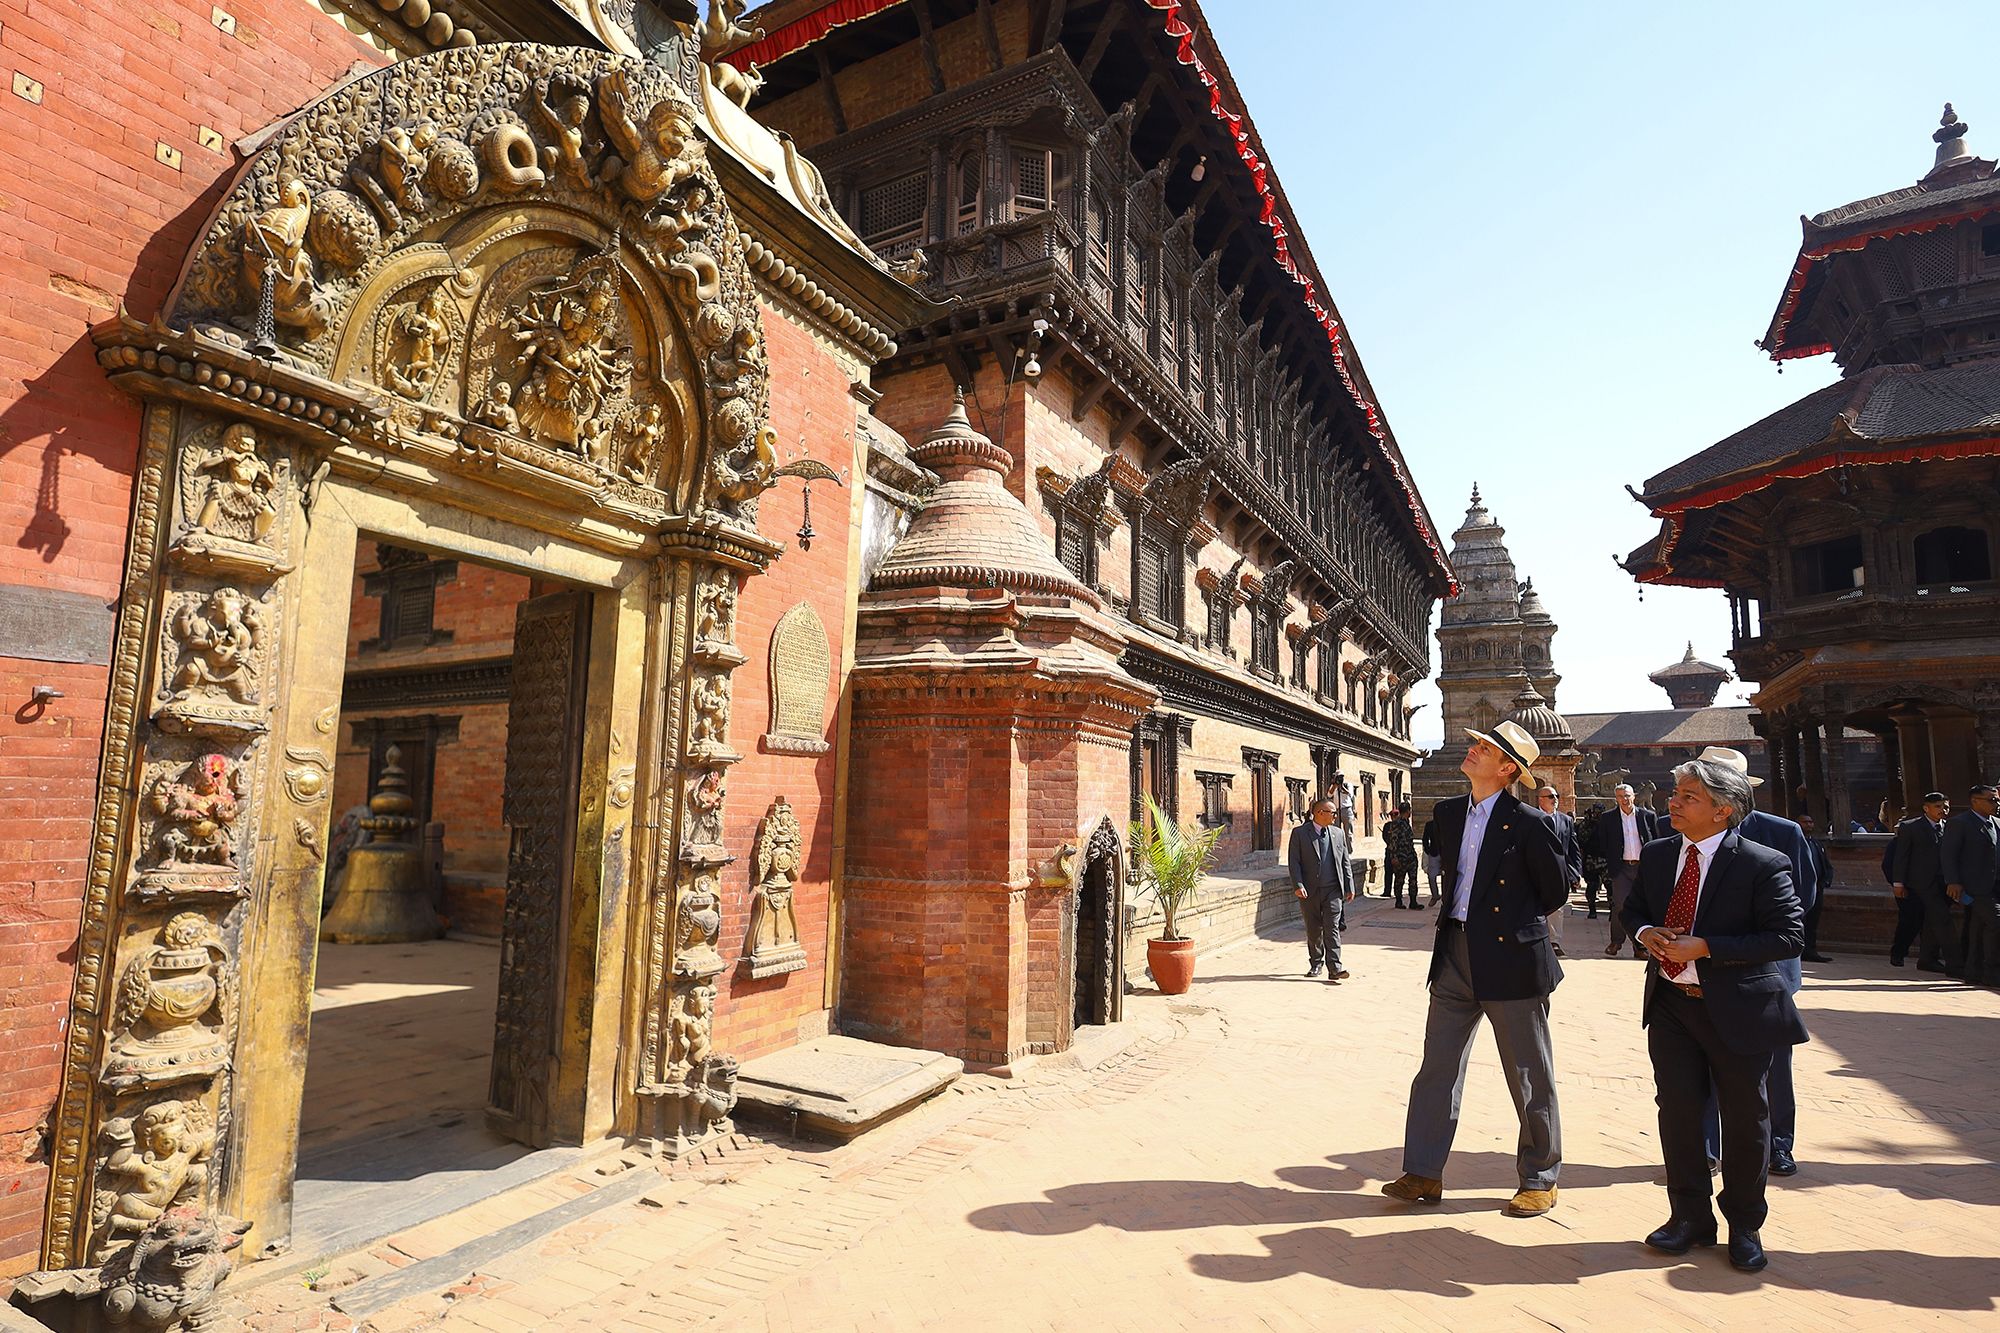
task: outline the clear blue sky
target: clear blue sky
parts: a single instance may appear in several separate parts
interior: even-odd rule
[[[2000,157],[2000,96],[1992,76],[2000,7],[1980,4],[1368,4],[1299,0],[1207,0],[1210,21],[1446,543],[1475,480],[1560,627],[1555,649],[1564,712],[1667,706],[1645,674],[1679,658],[1689,638],[1703,657],[1727,664],[1728,618],[1722,593],[1638,587],[1610,561],[1643,541],[1657,526],[1622,490],[1835,378],[1831,357],[1790,363],[1782,375],[1752,343],[1765,329],[1800,243],[1799,216],[1913,182],[1929,169],[1941,103],[1954,101],[1976,154]],[[1440,737],[1435,687],[1425,684],[1416,735],[1427,746]]]

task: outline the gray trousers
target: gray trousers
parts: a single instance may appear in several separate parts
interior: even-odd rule
[[[1526,1000],[1479,1001],[1473,993],[1465,930],[1445,927],[1446,958],[1431,989],[1422,1063],[1411,1088],[1407,1117],[1403,1172],[1440,1181],[1459,1122],[1464,1082],[1473,1040],[1482,1017],[1489,1019],[1520,1122],[1516,1170],[1523,1189],[1545,1190],[1556,1186],[1561,1160],[1561,1138],[1546,996]]]
[[[1610,866],[1609,907],[1609,952],[1615,952],[1625,943],[1626,933],[1621,913],[1627,897],[1636,885],[1638,876],[1638,863],[1619,861]]]
[[[1341,933],[1344,923],[1344,897],[1338,885],[1309,889],[1306,897],[1299,900],[1306,929],[1309,965],[1316,968],[1324,965],[1331,973],[1341,970]]]

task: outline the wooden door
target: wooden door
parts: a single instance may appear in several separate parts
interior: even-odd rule
[[[503,816],[511,837],[502,930],[502,951],[487,1119],[495,1129],[531,1146],[547,1146],[551,1140],[551,1095],[560,1036],[558,1013],[578,800],[589,604],[586,593],[567,591],[528,599],[517,608],[509,705]]]

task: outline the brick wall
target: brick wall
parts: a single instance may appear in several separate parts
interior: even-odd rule
[[[212,25],[210,4],[104,0],[26,0],[8,5],[0,33],[0,129],[11,167],[0,179],[0,584],[63,590],[113,602],[123,569],[138,432],[137,407],[105,384],[85,332],[123,304],[140,320],[156,315],[197,232],[234,170],[235,157],[200,145],[200,127],[215,129],[225,145],[272,122],[344,74],[358,60],[381,64],[383,57],[300,0],[229,0],[234,35]],[[33,1264],[45,1182],[40,1130],[53,1108],[106,695],[106,667],[0,658],[0,848],[8,868],[0,874],[0,1277]],[[65,691],[42,713],[18,712],[37,683]],[[39,84],[38,101],[10,90],[16,74]],[[156,159],[159,143],[179,154],[178,168]]]

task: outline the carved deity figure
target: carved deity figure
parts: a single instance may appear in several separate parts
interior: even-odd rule
[[[158,841],[163,865],[236,867],[236,825],[241,809],[241,773],[224,755],[212,753],[202,756],[177,777],[163,777],[154,787],[149,802],[160,819]]]
[[[160,944],[142,950],[126,968],[112,1022],[117,1035],[102,1077],[106,1086],[116,1089],[160,1083],[220,1071],[228,1056],[221,1031],[201,1021],[211,1013],[226,1010],[222,968],[227,956],[213,926],[198,912],[184,912],[172,918],[159,934]]]
[[[421,185],[433,149],[439,138],[438,126],[426,119],[413,126],[398,125],[390,128],[378,141],[378,168],[392,205],[385,220],[393,230],[406,217],[420,215],[429,206]]]
[[[526,374],[514,396],[514,408],[522,427],[537,439],[557,445],[597,463],[606,462],[611,424],[611,400],[630,375],[630,349],[614,346],[618,277],[615,262],[609,255],[597,255],[581,263],[569,283],[530,298],[512,313],[513,333]]]
[[[703,587],[699,595],[696,636],[699,641],[711,643],[728,643],[731,635],[737,594],[732,580],[724,578]]]
[[[711,0],[701,31],[700,58],[708,67],[711,82],[717,91],[738,105],[746,107],[764,81],[756,66],[741,71],[724,61],[726,56],[765,37],[765,29],[746,27],[739,21],[746,8],[746,0]]]
[[[688,1088],[698,1135],[714,1129],[728,1116],[738,1100],[736,1085],[739,1067],[733,1056],[712,1054],[697,1068],[690,1071]]]
[[[246,282],[254,292],[269,278],[273,284],[273,316],[278,322],[303,329],[315,336],[324,323],[324,313],[315,307],[316,287],[313,259],[304,246],[312,211],[310,192],[300,178],[286,177],[280,185],[279,204],[259,214],[245,225],[241,253]]]
[[[204,601],[186,603],[174,618],[171,629],[183,657],[171,683],[177,692],[219,694],[236,703],[250,703],[255,684],[254,656],[261,639],[261,613],[257,605],[235,588],[225,587],[212,592]]]
[[[592,183],[592,166],[586,146],[585,124],[591,109],[588,87],[570,75],[537,78],[530,89],[530,104],[543,125],[556,140],[555,145],[542,148],[544,171],[559,176],[577,190],[588,190]]]
[[[626,426],[626,445],[621,468],[630,480],[643,484],[650,480],[661,442],[666,433],[661,405],[649,402]]]
[[[218,447],[207,451],[194,465],[194,473],[209,478],[195,527],[214,536],[262,542],[275,524],[277,512],[273,497],[275,477],[271,467],[258,455],[256,434],[250,425],[238,422],[225,428]]]
[[[679,890],[675,913],[675,947],[674,970],[677,974],[693,976],[711,975],[722,969],[722,961],[715,948],[722,924],[719,902],[719,880],[713,872],[704,871],[696,875]]]
[[[696,843],[715,844],[721,841],[721,810],[725,797],[725,780],[721,771],[712,769],[691,784],[690,793],[691,817],[689,827],[689,840]]]
[[[780,795],[760,824],[753,865],[753,884],[750,917],[746,934],[747,956],[753,978],[793,970],[805,966],[805,953],[798,934],[793,891],[803,866],[803,838],[800,823],[786,799]]]
[[[148,1333],[200,1333],[222,1327],[214,1322],[216,1289],[233,1269],[232,1251],[239,1245],[248,1224],[218,1219],[192,1204],[170,1207],[127,1248],[104,1266],[101,1277],[104,1314],[114,1327],[129,1324]]]
[[[512,404],[513,388],[504,380],[496,378],[491,382],[487,397],[474,406],[473,413],[476,419],[497,431],[510,434],[518,432],[520,419]]]
[[[604,162],[601,174],[606,183],[615,183],[627,196],[645,205],[655,202],[697,171],[705,149],[695,137],[693,106],[672,95],[662,96],[642,112],[635,111],[629,72],[621,66],[602,75],[597,84],[599,114],[616,151]]]
[[[91,1253],[92,1262],[103,1265],[121,1247],[133,1241],[172,1207],[200,1202],[217,1134],[207,1108],[199,1101],[167,1099],[148,1106],[136,1116],[107,1119],[101,1132],[106,1148],[99,1165],[100,1187],[93,1196],[92,1221],[96,1233]]]
[[[427,396],[438,378],[451,343],[451,328],[447,315],[450,298],[446,285],[440,282],[422,301],[403,307],[394,318],[393,331],[403,355],[400,365],[392,358],[384,368],[384,376],[392,388],[407,397],[420,400]]]
[[[709,1058],[712,1048],[713,1009],[716,996],[715,986],[703,983],[690,986],[680,992],[672,1017],[672,1034],[678,1058],[675,1062],[691,1070],[697,1069]]]
[[[691,741],[697,745],[716,744],[721,742],[728,723],[730,698],[720,679],[708,676],[696,677],[691,693],[693,720]]]

